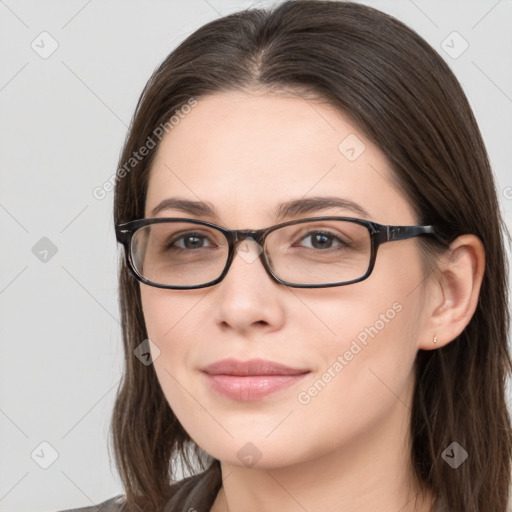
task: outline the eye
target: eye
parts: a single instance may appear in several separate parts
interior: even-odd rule
[[[296,245],[301,245],[308,248],[321,250],[324,249],[340,248],[349,247],[349,243],[341,239],[337,236],[330,232],[324,231],[315,231],[309,233],[301,238],[300,242]]]
[[[172,238],[167,245],[168,249],[176,248],[186,250],[202,249],[202,248],[215,246],[208,237],[199,233],[188,232]]]

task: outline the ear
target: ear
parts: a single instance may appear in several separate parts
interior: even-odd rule
[[[423,319],[418,348],[429,350],[439,348],[454,340],[464,329],[470,321],[476,309],[485,267],[485,252],[482,242],[477,236],[468,234],[459,236],[451,243],[448,251],[439,258],[438,265],[439,271],[430,279],[426,291],[428,295],[423,313]],[[432,343],[435,335],[438,343]]]

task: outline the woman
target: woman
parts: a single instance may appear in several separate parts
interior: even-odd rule
[[[120,268],[120,292],[126,367],[112,419],[113,449],[126,494],[102,503],[102,510],[231,511],[317,510],[376,511],[506,511],[510,484],[511,432],[503,384],[512,366],[507,346],[508,310],[502,224],[492,174],[478,127],[461,87],[443,60],[415,33],[390,16],[358,4],[324,1],[287,1],[269,10],[248,10],[213,21],[193,33],[157,68],[142,94],[121,156],[116,185],[114,212],[117,236],[127,255]],[[192,475],[177,483],[179,459]]]

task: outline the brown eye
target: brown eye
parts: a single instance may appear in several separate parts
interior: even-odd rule
[[[339,247],[348,247],[348,244],[332,233],[328,232],[316,231],[309,233],[305,236],[301,238],[300,245],[308,248],[321,250],[324,249],[329,249]]]
[[[170,249],[175,247],[179,249],[188,250],[201,249],[205,247],[209,247],[213,246],[208,237],[203,235],[199,233],[191,233],[189,232],[174,238],[169,242],[168,247]]]

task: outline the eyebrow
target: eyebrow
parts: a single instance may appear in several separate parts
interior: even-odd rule
[[[287,217],[307,214],[331,208],[339,208],[350,211],[356,214],[366,218],[370,217],[369,213],[360,205],[346,198],[326,196],[328,197],[319,197],[303,198],[280,204],[274,211],[277,220],[279,221]]]
[[[289,216],[290,217],[312,213],[331,208],[340,208],[352,212],[367,219],[371,216],[362,206],[348,199],[339,197],[328,196],[326,197],[315,197],[298,199],[282,203],[275,208],[273,212],[277,222]],[[206,216],[217,217],[214,207],[209,203],[202,201],[189,200],[176,197],[163,199],[151,212],[152,217],[165,210],[172,209],[180,211],[184,213],[199,216]]]
[[[171,209],[178,210],[188,214],[199,216],[209,216],[216,217],[215,209],[208,203],[201,201],[196,201],[178,198],[178,197],[163,199],[151,212],[151,216],[154,216],[164,210]]]

